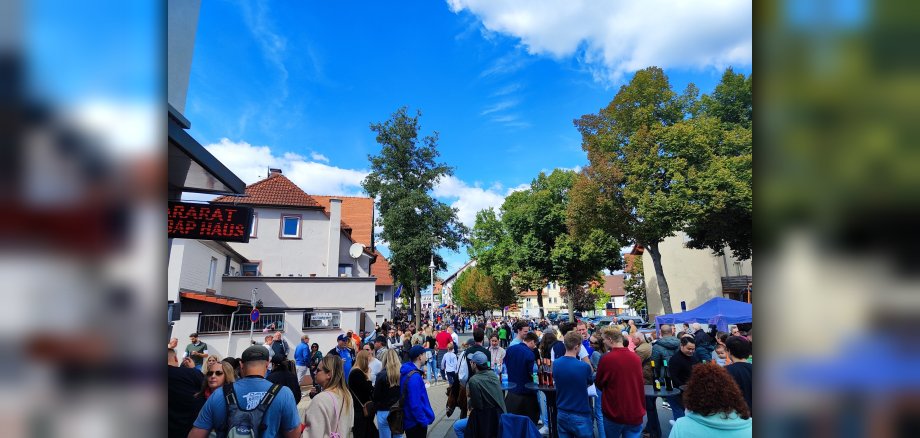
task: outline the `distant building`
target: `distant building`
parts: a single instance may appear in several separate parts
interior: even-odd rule
[[[702,250],[686,248],[685,243],[689,240],[685,233],[679,232],[675,235],[667,238],[659,244],[662,267],[668,283],[673,312],[680,312],[682,300],[688,310],[696,307],[715,296],[747,301],[749,295],[746,291],[748,284],[752,283],[752,259],[741,261],[733,257],[727,248],[723,256],[714,255],[712,251],[707,249]],[[649,312],[651,316],[664,314],[654,267],[650,255],[640,246],[636,246],[630,254],[642,257],[644,278],[646,284]],[[629,255],[626,263],[630,264]]]
[[[456,271],[451,274],[442,281],[436,282],[436,286],[435,290],[436,294],[443,294],[444,303],[450,305],[454,305],[453,296],[453,287],[459,277],[463,272],[472,267],[475,267],[477,263],[475,259],[471,259]]]
[[[544,315],[553,312],[567,311],[568,309],[564,299],[561,296],[562,287],[556,282],[550,282],[542,289],[542,293],[544,306]],[[528,318],[540,317],[539,305],[536,291],[526,291],[519,294],[518,305],[520,312],[520,316]]]

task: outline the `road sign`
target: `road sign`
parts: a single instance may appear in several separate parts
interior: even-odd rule
[[[250,321],[254,323],[258,321],[260,314],[259,310],[254,308],[250,314]]]

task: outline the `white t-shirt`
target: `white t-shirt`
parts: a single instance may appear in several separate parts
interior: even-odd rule
[[[375,357],[372,357],[369,363],[369,372],[370,376],[369,377],[372,383],[375,383],[377,374],[382,370],[382,362]]]
[[[583,359],[588,357],[587,349],[583,346],[585,345],[580,345],[580,347],[578,355],[577,355],[579,360],[583,360]],[[556,359],[555,355],[555,351],[551,350],[551,361],[555,361]]]

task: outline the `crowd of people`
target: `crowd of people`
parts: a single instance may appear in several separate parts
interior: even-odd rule
[[[497,437],[502,414],[515,414],[521,433],[549,434],[551,424],[560,437],[662,437],[656,395],[649,395],[645,385],[677,388],[677,394],[664,396],[664,404],[674,414],[670,437],[719,436],[731,437],[752,436],[752,333],[707,331],[696,323],[679,330],[663,324],[659,333],[643,333],[633,323],[597,328],[586,322],[552,324],[545,319],[485,318],[439,310],[433,319],[424,318],[418,330],[405,313],[395,321],[386,321],[371,332],[342,332],[326,353],[305,334],[295,349],[290,347],[279,331],[265,336],[263,344],[250,345],[239,358],[219,358],[193,333],[180,361],[175,337],[169,344],[169,432],[171,437],[226,436],[228,430],[258,430],[259,437],[424,437],[435,418],[427,388],[441,383],[447,390],[446,416],[460,415],[453,427],[457,437]],[[526,385],[536,381],[536,372],[553,376],[553,391],[534,390]],[[302,416],[296,408],[302,397],[311,398]],[[468,342],[461,342],[458,333],[473,332]]]

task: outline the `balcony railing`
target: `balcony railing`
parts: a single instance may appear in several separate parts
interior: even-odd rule
[[[200,315],[198,323],[198,333],[204,334],[219,333],[226,333],[230,329],[231,323],[231,316],[233,316],[232,327],[232,332],[248,332],[251,327],[251,323],[249,318],[249,314],[241,314],[233,315],[220,314],[216,315]],[[266,314],[261,314],[259,320],[252,325],[253,331],[261,331],[267,327],[271,328],[274,324],[273,330],[277,330],[284,331],[284,313],[268,313]]]
[[[726,277],[721,277],[722,288],[723,290],[736,291],[747,289],[749,283],[752,283],[752,276],[728,276]]]

